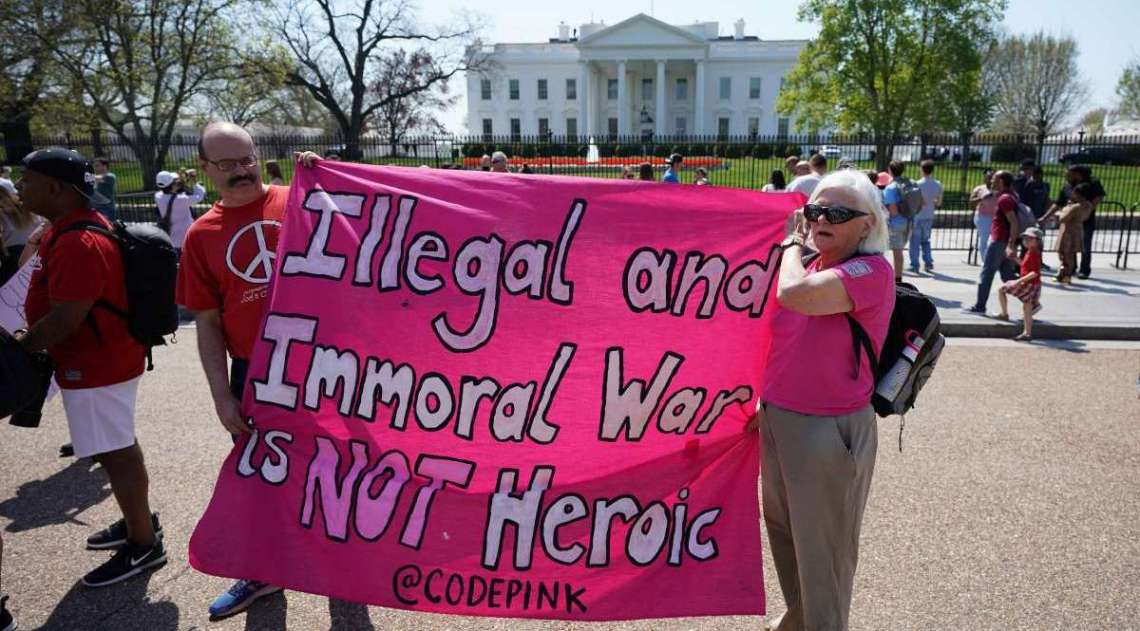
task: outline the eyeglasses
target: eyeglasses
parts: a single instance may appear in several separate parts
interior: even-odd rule
[[[805,219],[810,222],[817,222],[821,216],[825,217],[828,223],[833,225],[845,223],[858,217],[869,215],[865,212],[840,206],[824,206],[810,203],[804,205],[803,210]]]
[[[248,168],[258,164],[258,158],[253,155],[249,155],[242,158],[232,159],[224,159],[216,161],[207,159],[206,162],[214,166],[219,170],[223,172],[230,172],[239,167]]]

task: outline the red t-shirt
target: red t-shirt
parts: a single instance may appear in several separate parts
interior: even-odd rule
[[[127,309],[126,288],[121,254],[117,243],[105,236],[91,231],[74,231],[60,234],[65,228],[78,222],[94,222],[109,228],[109,222],[95,210],[83,209],[72,212],[56,222],[44,235],[38,250],[40,264],[32,275],[25,304],[26,319],[31,326],[46,316],[56,302],[103,301],[123,311]],[[62,389],[87,389],[118,384],[140,376],[144,369],[145,348],[128,333],[127,320],[95,304],[91,309],[88,318],[73,335],[47,350],[56,364],[56,379]]]
[[[1028,250],[1021,260],[1019,278],[1023,278],[1033,272],[1037,272],[1037,277],[1031,284],[1041,284],[1042,253],[1038,250]]]
[[[997,207],[997,211],[991,225],[990,241],[1008,242],[1010,238],[1011,226],[1005,214],[1008,210],[1016,215],[1018,202],[1014,196],[1008,193],[1004,193],[998,198]]]
[[[225,207],[217,203],[191,226],[184,241],[177,290],[177,302],[192,311],[221,310],[222,324],[227,350],[233,358],[250,359],[263,312],[274,264],[279,231],[288,193],[288,187],[269,185],[267,194],[256,201],[239,207]]]

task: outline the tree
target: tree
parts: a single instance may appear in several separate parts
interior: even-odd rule
[[[242,126],[255,122],[268,120],[274,122],[280,117],[282,105],[281,91],[286,87],[286,74],[291,63],[286,50],[268,41],[264,41],[249,48],[261,52],[246,55],[217,77],[195,107],[201,119],[227,121]]]
[[[24,0],[0,3],[0,132],[4,137],[7,162],[15,162],[31,151],[31,122],[38,104],[50,86],[53,72],[51,48],[45,42],[63,37],[70,29],[70,12],[60,0]]]
[[[953,73],[981,68],[981,46],[992,37],[992,26],[1006,5],[1002,0],[808,0],[800,7],[799,20],[820,22],[820,34],[802,50],[797,65],[786,78],[777,106],[780,113],[796,116],[798,129],[814,133],[831,126],[841,131],[867,131],[873,135],[878,166],[884,169],[892,154],[894,144],[902,134],[934,123],[936,109],[945,105],[947,86]]]
[[[377,127],[383,130],[389,143],[392,155],[396,155],[399,144],[410,131],[441,132],[445,130],[434,113],[442,109],[453,106],[458,99],[458,95],[450,95],[447,81],[436,82],[434,89],[413,91],[412,87],[424,84],[431,77],[441,73],[430,52],[420,48],[409,55],[404,49],[396,49],[382,59],[380,63],[379,79],[372,88],[381,103],[375,113]],[[401,94],[406,94],[401,99],[392,97]]]
[[[216,80],[230,72],[237,56],[228,43],[235,41],[235,15],[230,12],[240,0],[78,0],[72,4],[75,36],[55,41],[42,40],[52,48],[56,60],[80,87],[101,123],[113,131],[139,160],[145,181],[152,181],[155,174],[162,169],[178,122],[188,104]]]
[[[1077,66],[1078,47],[1076,41],[1070,37],[1056,37],[1041,32],[1028,36],[1006,36],[1000,40],[996,53],[999,63],[990,68],[997,95],[995,129],[1009,133],[1031,135],[1037,140],[1039,158],[1045,138],[1062,130],[1065,123],[1074,117],[1087,92]]]
[[[431,27],[419,24],[409,0],[282,0],[278,13],[277,36],[293,53],[295,64],[286,76],[291,84],[303,87],[329,112],[343,138],[345,158],[360,158],[359,140],[367,122],[383,107],[392,102],[436,89],[458,73],[479,68],[485,63],[485,56],[475,48],[465,46],[476,38],[479,27],[474,19],[462,16],[455,26]],[[381,79],[385,52],[418,44],[432,45],[432,62],[428,72],[420,73],[400,90],[379,91],[372,89]]]
[[[1080,126],[1088,134],[1094,136],[1100,135],[1104,132],[1105,124],[1108,111],[1106,108],[1095,108],[1085,113],[1080,120]]]
[[[1121,116],[1140,118],[1140,59],[1134,59],[1123,71],[1116,87],[1116,93],[1119,99],[1117,110]]]

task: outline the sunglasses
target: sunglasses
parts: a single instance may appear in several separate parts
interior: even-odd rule
[[[804,205],[803,210],[805,219],[810,222],[817,222],[821,216],[825,217],[828,223],[833,225],[845,223],[858,217],[869,215],[865,212],[840,206],[825,206],[810,203]]]

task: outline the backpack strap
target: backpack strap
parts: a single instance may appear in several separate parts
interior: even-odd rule
[[[57,239],[64,234],[71,232],[85,231],[92,232],[105,236],[117,244],[119,240],[115,232],[96,222],[87,221],[73,223],[53,235],[47,249],[49,250],[54,246]],[[127,312],[103,300],[95,300],[92,308],[100,307],[125,320],[129,317]],[[99,328],[90,310],[85,317],[86,323],[90,326],[97,341],[102,344],[102,337]],[[46,272],[47,264],[46,257],[41,263]]]
[[[865,351],[867,357],[871,364],[872,373],[876,372],[877,354],[873,348],[873,344],[868,334],[859,322],[849,312],[844,314],[849,324],[852,336],[852,343],[855,360],[855,367],[854,378],[858,379],[862,363],[860,355],[861,351]]]

